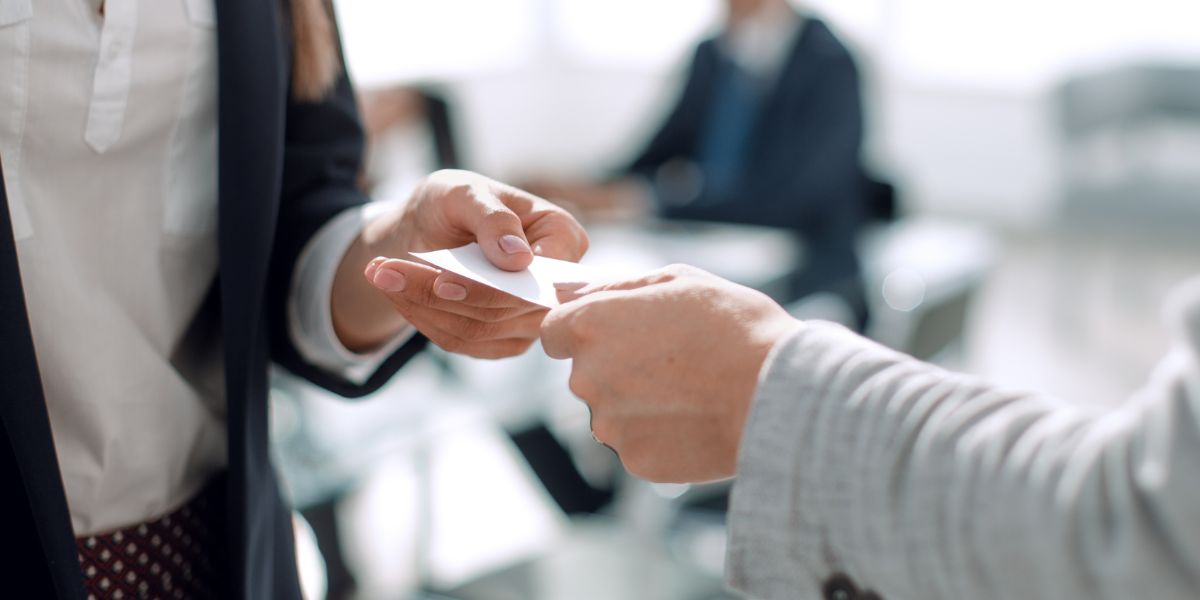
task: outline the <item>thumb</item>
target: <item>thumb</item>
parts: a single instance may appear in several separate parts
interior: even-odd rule
[[[478,189],[474,195],[474,200],[466,208],[467,213],[462,215],[461,224],[473,235],[487,257],[495,266],[508,271],[522,271],[531,264],[534,255],[525,235],[521,219],[510,209],[490,190]]]

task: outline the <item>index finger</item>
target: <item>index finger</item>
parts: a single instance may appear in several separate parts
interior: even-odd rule
[[[418,262],[394,258],[383,261],[376,266],[375,278],[380,271],[392,271],[401,275],[405,284],[402,289],[382,290],[394,299],[449,312],[473,316],[475,312],[463,312],[469,309],[493,309],[509,311],[533,310],[543,308],[538,305],[462,276]],[[457,287],[457,293],[452,289],[447,289],[447,285]]]
[[[593,282],[583,282],[567,281],[555,283],[558,300],[562,303],[569,303],[590,295],[608,291],[629,291],[673,281],[684,273],[685,265],[672,265],[633,278],[605,280]]]
[[[541,343],[546,354],[553,359],[568,359],[574,356],[575,341],[576,335],[572,323],[578,305],[563,305],[551,310],[543,321],[541,331]]]
[[[478,308],[543,308],[541,305],[452,272],[443,270],[433,283],[435,293],[439,298],[467,306]],[[461,291],[451,289],[456,285]],[[451,286],[450,290],[445,286]]]
[[[583,350],[594,349],[606,341],[603,334],[608,333],[620,322],[626,301],[630,299],[629,292],[606,291],[589,295],[576,301],[553,308],[545,317],[542,324],[542,340],[546,353],[552,358],[564,359],[577,357]]]
[[[585,229],[568,211],[548,201],[513,187],[502,185],[497,192],[498,199],[520,218],[527,239],[535,255],[573,262],[578,262],[588,250],[589,242]]]

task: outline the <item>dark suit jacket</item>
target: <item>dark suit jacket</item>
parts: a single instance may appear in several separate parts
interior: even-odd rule
[[[290,512],[280,495],[269,459],[267,421],[268,363],[276,362],[344,396],[361,396],[379,387],[423,346],[418,338],[397,352],[364,386],[354,386],[304,363],[288,338],[285,321],[287,289],[298,254],[310,237],[335,214],[367,200],[355,187],[363,143],[350,81],[343,79],[326,102],[293,103],[289,91],[290,47],[287,9],[276,0],[217,0],[219,64],[219,279],[213,293],[218,301],[224,342],[229,434],[228,498],[230,598],[272,600],[300,598],[294,561]],[[27,598],[83,599],[82,580],[29,328],[7,201],[0,186],[0,510],[6,561],[0,564],[0,582]]]
[[[811,18],[797,39],[774,87],[766,95],[757,114],[745,166],[731,196],[717,197],[703,186],[680,192],[672,183],[670,164],[680,161],[695,162],[712,106],[721,58],[717,40],[708,40],[698,46],[682,96],[643,153],[628,168],[628,172],[644,176],[654,183],[662,203],[661,214],[668,218],[748,224],[787,228],[800,233],[809,248],[807,265],[793,291],[799,295],[823,290],[841,291],[841,287],[856,288],[859,270],[853,242],[863,217],[869,187],[860,162],[863,122],[857,67],[848,51],[820,19]]]

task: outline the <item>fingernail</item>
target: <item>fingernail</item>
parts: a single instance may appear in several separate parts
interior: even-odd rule
[[[588,284],[584,282],[557,282],[553,284],[555,289],[559,291],[576,291],[584,287]]]
[[[386,259],[382,257],[377,258],[372,260],[367,266],[365,270],[365,275],[368,280],[373,280],[374,276],[378,269],[379,265],[383,263]]]
[[[514,235],[504,235],[499,240],[499,245],[503,251],[509,254],[531,253],[530,245],[523,239]]]
[[[435,293],[439,298],[447,300],[458,301],[464,300],[467,296],[467,292],[466,288],[460,285],[452,283],[442,283],[435,287]]]
[[[373,278],[372,281],[375,286],[383,291],[396,293],[404,291],[406,284],[406,279],[404,275],[391,269],[378,269]]]

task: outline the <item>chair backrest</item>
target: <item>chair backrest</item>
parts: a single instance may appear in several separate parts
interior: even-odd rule
[[[987,228],[979,224],[933,219],[909,219],[875,229],[864,236],[861,245],[865,280],[872,309],[872,323],[868,334],[879,342],[924,360],[953,361],[955,351],[961,349],[972,303],[997,260],[998,242]]]
[[[867,177],[865,182],[866,192],[865,220],[869,223],[887,223],[894,222],[900,215],[900,210],[896,187],[890,182],[872,177]]]
[[[1071,139],[1089,135],[1100,130],[1133,128],[1151,119],[1169,118],[1200,121],[1200,67],[1159,64],[1144,64],[1085,74],[1070,78],[1060,86],[1056,94],[1057,113],[1062,132],[1066,138]]]
[[[921,360],[936,361],[944,352],[962,349],[955,347],[962,343],[970,306],[982,282],[980,278],[970,280],[967,284],[952,294],[929,304],[916,314],[915,322],[910,333],[907,346],[904,351]]]
[[[1200,224],[1200,67],[1162,64],[1139,64],[1073,77],[1062,84],[1054,96],[1060,130],[1063,183],[1057,220],[1067,228],[1093,230],[1100,228],[1134,235],[1182,233],[1190,236]]]
[[[418,91],[425,104],[426,117],[433,137],[437,161],[437,168],[449,169],[462,168],[463,164],[457,140],[451,109],[448,102],[440,92],[428,87],[422,87]]]

